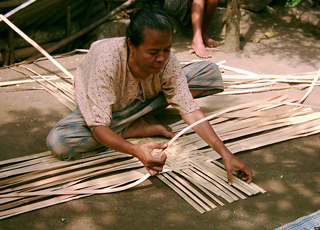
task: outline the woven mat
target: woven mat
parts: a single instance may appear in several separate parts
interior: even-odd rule
[[[318,211],[310,215],[302,217],[292,222],[280,227],[274,230],[320,230],[320,210],[318,210]]]

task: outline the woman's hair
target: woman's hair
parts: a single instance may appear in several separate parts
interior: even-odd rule
[[[173,34],[173,25],[171,20],[169,16],[163,11],[159,9],[155,8],[141,8],[143,9],[139,9],[134,12],[130,19],[131,19],[130,23],[126,30],[126,35],[127,39],[130,38],[131,43],[136,47],[138,47],[143,43],[144,39],[144,33],[145,29],[152,29],[160,31],[171,31]]]

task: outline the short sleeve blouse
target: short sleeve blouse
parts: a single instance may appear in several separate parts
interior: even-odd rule
[[[180,114],[190,113],[199,108],[191,95],[186,78],[181,69],[180,64],[175,55],[171,52],[167,61],[162,70],[157,74],[152,74],[144,79],[140,79],[133,76],[130,71],[127,64],[127,45],[125,36],[100,40],[92,44],[88,53],[82,61],[75,72],[74,87],[75,100],[87,124],[91,128],[101,125],[104,126],[109,126],[112,119],[112,112],[121,111],[137,99],[143,102],[147,100],[153,99],[163,92],[168,103],[179,110]]]

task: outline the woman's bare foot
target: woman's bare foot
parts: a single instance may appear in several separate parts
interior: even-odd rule
[[[208,36],[209,35],[203,34],[203,41],[205,45],[211,48],[217,47],[217,42]]]
[[[172,138],[174,135],[171,131],[169,127],[166,127],[160,124],[150,124],[146,122],[143,118],[139,118],[139,119],[132,123],[128,128],[124,136],[124,138],[138,137],[144,137],[159,136],[163,136]]]
[[[212,57],[210,53],[206,50],[205,46],[202,40],[198,39],[194,39],[191,46],[197,56],[201,58],[208,58]]]
[[[147,114],[142,117],[144,120],[146,122],[151,125],[159,125],[157,124],[161,125],[167,129],[167,131],[172,132],[172,128],[166,125],[163,125],[158,122],[158,120],[151,114],[149,113]]]

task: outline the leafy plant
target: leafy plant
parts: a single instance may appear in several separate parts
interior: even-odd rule
[[[297,5],[302,1],[300,0],[287,0],[285,6],[286,7],[293,7]]]

